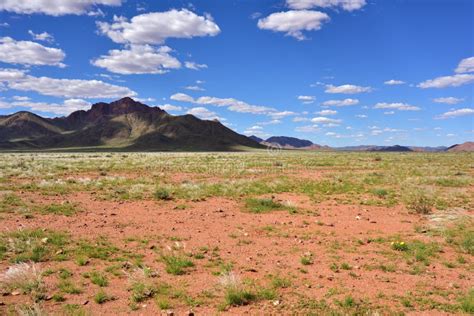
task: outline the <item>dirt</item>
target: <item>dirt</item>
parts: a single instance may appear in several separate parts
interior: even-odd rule
[[[210,257],[210,250],[202,260],[193,260],[196,265],[185,275],[173,276],[166,273],[156,248],[165,252],[177,244],[183,252],[199,252],[200,247],[217,248],[222,261],[233,263],[233,271],[242,279],[248,278],[264,284],[268,282],[268,275],[291,276],[292,286],[279,290],[280,297],[277,301],[265,300],[245,306],[228,308],[224,313],[233,315],[250,314],[289,314],[297,308],[298,297],[332,300],[350,295],[357,299],[369,300],[372,304],[400,310],[399,302],[389,298],[408,295],[419,290],[438,290],[468,289],[472,284],[472,277],[458,278],[463,272],[457,268],[448,268],[440,261],[454,261],[457,255],[453,249],[444,247],[441,259],[433,261],[424,273],[415,275],[407,272],[409,268],[404,260],[398,260],[396,272],[388,272],[365,268],[393,262],[385,253],[390,251],[389,243],[376,242],[377,238],[390,239],[397,235],[431,242],[434,238],[415,232],[415,228],[425,225],[431,218],[409,213],[403,206],[383,207],[352,205],[340,205],[337,201],[315,202],[308,197],[295,194],[274,194],[275,200],[297,206],[298,214],[281,211],[259,214],[247,213],[242,202],[234,199],[212,198],[200,202],[179,201],[99,201],[93,193],[78,193],[65,196],[43,196],[32,193],[23,193],[23,198],[44,203],[59,203],[66,201],[76,203],[82,211],[73,216],[35,214],[31,220],[12,214],[2,220],[2,232],[28,228],[42,228],[69,232],[73,239],[88,239],[103,235],[119,248],[144,254],[143,263],[158,273],[156,279],[185,289],[192,296],[198,296],[204,289],[218,293],[209,303],[191,308],[183,304],[172,308],[176,315],[187,315],[190,310],[200,315],[215,314],[222,299],[218,279],[205,264]],[[156,315],[162,313],[152,299],[139,304],[139,311],[131,311],[127,276],[109,277],[110,285],[104,290],[116,299],[99,306],[93,299],[99,288],[82,277],[83,273],[93,270],[103,270],[112,263],[93,258],[86,266],[79,266],[72,261],[40,263],[43,269],[64,267],[73,272],[73,280],[82,285],[83,293],[76,295],[65,294],[67,304],[78,304],[95,315],[120,315],[125,314]],[[7,311],[7,306],[28,300],[24,295],[0,297],[5,305],[0,307],[2,313]],[[64,304],[48,300],[42,306],[49,312],[62,313]],[[53,275],[45,277],[50,293],[54,293],[57,277]],[[309,252],[314,264],[303,266],[299,259]],[[421,315],[442,315],[446,313],[431,310],[411,313]],[[342,263],[348,263],[352,270],[330,269],[334,263],[340,267]],[[146,245],[127,239],[149,239]],[[0,266],[0,271],[5,271],[9,265],[4,261]],[[439,297],[440,301],[449,302],[452,297]],[[186,205],[185,210],[175,209],[179,205]],[[272,231],[265,230],[264,227],[272,227]],[[328,295],[332,291],[337,294]]]

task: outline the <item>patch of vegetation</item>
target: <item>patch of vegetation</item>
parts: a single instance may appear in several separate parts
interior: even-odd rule
[[[167,189],[163,187],[160,187],[156,189],[153,195],[155,199],[160,200],[170,200],[172,199],[172,195],[170,191]]]
[[[435,204],[434,200],[425,194],[421,192],[417,192],[412,194],[408,197],[407,203],[406,205],[408,209],[418,214],[430,214]]]
[[[107,294],[102,290],[100,290],[94,297],[94,302],[96,302],[98,304],[103,304],[109,301],[111,301],[115,299],[114,297]]]
[[[273,199],[267,198],[261,199],[263,198],[251,198],[246,200],[246,208],[252,213],[265,213],[270,212],[276,210],[280,210],[284,208],[284,205],[278,202]]]
[[[39,229],[25,229],[0,235],[0,257],[7,257],[13,262],[26,262],[30,261],[35,262],[42,262],[54,260],[64,260],[66,255],[64,250],[69,243],[69,237],[64,233]]]
[[[89,278],[92,283],[99,286],[100,287],[104,287],[108,286],[109,282],[105,274],[101,272],[96,271],[92,271],[92,272],[84,274],[84,277]]]
[[[40,212],[44,214],[62,215],[67,216],[71,216],[77,213],[78,211],[77,207],[73,204],[69,203],[64,203],[60,204],[52,204],[41,207],[40,208]]]
[[[165,269],[167,273],[174,275],[182,275],[187,273],[187,269],[194,266],[194,264],[191,260],[187,258],[182,256],[170,255],[163,255],[161,260],[165,263],[166,267]]]

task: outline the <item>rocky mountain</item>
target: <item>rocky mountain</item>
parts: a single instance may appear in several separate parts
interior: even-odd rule
[[[235,132],[216,121],[201,120],[192,115],[174,116],[157,107],[151,107],[129,98],[124,98],[114,102],[94,104],[90,110],[73,112],[69,116],[50,119],[27,112],[20,112],[7,116],[0,116],[0,149],[65,149],[69,148],[98,150],[105,149],[157,151],[164,150],[196,150],[200,151],[217,150],[237,150],[250,147],[257,148],[264,148],[259,143]]]
[[[251,136],[251,138],[257,141],[260,140],[259,143],[263,145],[272,147],[277,146],[286,149],[296,149],[313,150],[325,148],[325,149],[330,147],[315,144],[308,140],[301,139],[293,137],[283,136],[273,136],[265,140],[262,139],[255,136]]]
[[[409,152],[414,151],[410,148],[405,146],[396,145],[392,145],[394,146],[377,146],[373,148],[368,150],[368,151],[385,152]]]
[[[456,144],[452,146],[451,146],[446,150],[449,152],[474,152],[474,142],[466,142],[462,144]]]
[[[254,135],[250,135],[252,136],[249,136],[249,138],[259,143],[260,143],[264,140],[263,139],[258,137]]]

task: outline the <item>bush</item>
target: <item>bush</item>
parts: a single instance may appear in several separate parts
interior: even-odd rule
[[[160,200],[171,200],[172,198],[172,196],[168,189],[161,187],[162,188],[157,188],[154,193],[154,198]]]
[[[284,207],[281,203],[277,202],[276,203],[273,199],[269,199],[267,198],[263,199],[251,198],[246,201],[246,207],[253,213],[263,213],[270,212],[270,211],[282,209]]]
[[[421,193],[420,193],[410,196],[408,201],[407,206],[408,209],[413,211],[418,214],[430,214],[432,211],[433,206],[434,208],[434,202],[432,199]]]
[[[162,256],[162,259],[166,266],[166,272],[173,275],[182,275],[186,273],[186,268],[193,267],[194,263],[190,260],[186,258],[177,256],[169,255],[167,256]]]

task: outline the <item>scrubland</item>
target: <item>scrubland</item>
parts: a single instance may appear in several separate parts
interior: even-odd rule
[[[232,314],[337,315],[474,314],[474,221],[474,153],[363,153],[282,151],[277,152],[219,153],[12,153],[0,155],[0,293],[0,314],[12,315],[172,314]]]

